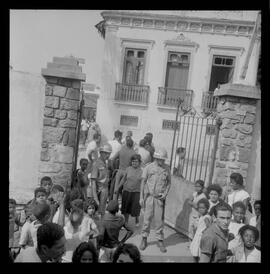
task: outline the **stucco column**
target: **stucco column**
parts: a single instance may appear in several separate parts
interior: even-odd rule
[[[56,183],[63,185],[64,187],[71,182],[72,164],[74,157],[74,153],[76,134],[77,121],[79,107],[81,82],[85,81],[86,75],[82,73],[82,69],[79,65],[78,60],[72,57],[54,57],[52,63],[47,63],[47,68],[42,69],[42,76],[46,79],[45,94],[45,101],[43,118],[43,127],[40,159],[39,172],[39,179],[44,176],[50,176],[55,184]]]
[[[238,172],[242,174],[246,185],[248,185],[247,176],[252,152],[252,142],[254,135],[254,127],[256,120],[257,102],[260,98],[260,92],[257,87],[240,84],[223,84],[220,88],[214,95],[219,97],[219,100],[217,108],[217,116],[221,118],[222,122],[220,129],[214,174],[213,179],[213,183],[218,183],[227,190],[229,183],[229,177],[231,173]],[[260,180],[255,183],[260,185]]]

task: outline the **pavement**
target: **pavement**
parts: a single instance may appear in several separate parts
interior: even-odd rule
[[[157,245],[157,241],[155,238],[155,231],[153,225],[152,225],[148,239],[147,238],[148,245],[146,249],[142,251],[140,250],[142,257],[143,262],[193,262],[193,258],[190,252],[189,247],[189,241],[186,236],[182,234],[177,232],[173,229],[166,225],[165,224],[164,231],[164,243],[166,247],[167,251],[166,253],[162,253],[159,249]],[[139,247],[141,241],[141,237],[140,233],[142,228],[143,217],[141,214],[140,218],[140,226],[135,228],[135,218],[130,217],[129,221],[129,225],[131,225],[135,231],[131,238],[127,239],[127,243],[132,243]],[[122,238],[125,231],[121,229],[120,238]]]

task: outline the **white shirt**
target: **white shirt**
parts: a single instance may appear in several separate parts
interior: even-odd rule
[[[28,247],[25,249],[21,249],[20,253],[19,254],[15,260],[15,263],[20,262],[25,263],[23,262],[28,262],[41,263],[41,260],[36,251],[36,247]]]
[[[81,124],[82,128],[83,131],[87,131],[89,127],[89,124],[85,121],[87,120],[82,120]]]
[[[257,223],[256,217],[258,216],[255,216],[251,217],[251,218],[249,222],[250,225],[256,227]]]
[[[241,201],[242,202],[246,199],[250,197],[250,195],[245,190],[241,189],[239,190],[235,190],[231,193],[228,196],[228,203],[231,207],[235,202]]]
[[[229,233],[231,233],[236,237],[238,234],[240,228],[246,224],[240,223],[238,223],[231,221],[229,225]]]
[[[121,150],[122,144],[121,144],[116,140],[112,140],[107,142],[111,145],[112,149],[112,151],[109,159],[112,159],[116,154],[118,152]]]
[[[258,249],[254,248],[251,252],[252,253],[249,253],[247,257],[246,257],[244,253],[242,257],[239,261],[238,259],[238,262],[247,262],[260,263],[261,261],[261,253]]]
[[[58,208],[53,217],[52,222],[53,223],[58,223],[59,216],[60,212],[60,209]],[[69,218],[66,212],[65,215],[64,221],[66,225],[69,220]]]
[[[30,232],[34,245],[34,247],[37,247],[37,231],[38,227],[42,225],[41,223],[40,223],[36,220],[34,221],[30,224]]]

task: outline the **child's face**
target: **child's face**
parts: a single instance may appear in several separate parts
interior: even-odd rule
[[[244,232],[243,237],[243,239],[245,247],[249,248],[249,249],[254,247],[255,243],[255,236],[253,231],[248,229]]]
[[[88,250],[86,250],[82,255],[80,261],[80,263],[93,263],[93,254]]]
[[[195,184],[195,191],[199,193],[202,192],[203,188],[200,184]]]
[[[211,190],[209,194],[210,201],[214,203],[216,203],[218,200],[219,196],[217,192],[218,191],[212,190]]]
[[[45,188],[46,192],[49,194],[51,190],[52,184],[49,180],[45,180],[41,182],[41,187]]]
[[[237,223],[241,223],[243,221],[245,214],[244,210],[243,209],[243,208],[238,207],[234,209],[233,213],[234,219]]]
[[[234,181],[236,180],[230,179],[230,187],[234,190],[235,190],[239,189],[239,185]]]
[[[87,161],[83,161],[81,164],[81,170],[84,171],[86,170],[88,163]]]
[[[202,217],[203,216],[208,212],[206,211],[208,211],[206,206],[204,205],[206,204],[200,203],[198,205],[198,211]]]
[[[15,212],[15,205],[13,204],[9,204],[9,214],[14,214]]]
[[[37,203],[41,203],[45,201],[47,197],[45,193],[43,192],[37,192],[36,197],[35,196]]]
[[[132,163],[132,167],[134,168],[138,168],[139,166],[139,161],[137,160],[133,160]]]
[[[89,206],[87,210],[87,212],[89,216],[93,216],[95,212],[95,208],[91,206]]]
[[[255,214],[256,216],[260,216],[261,214],[261,205],[260,204],[256,204],[254,207]]]

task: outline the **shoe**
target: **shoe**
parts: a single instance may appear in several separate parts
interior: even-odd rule
[[[159,247],[161,252],[163,253],[167,252],[167,251],[165,247],[164,242],[161,240],[159,240],[158,243],[158,247]]]
[[[139,245],[140,250],[145,250],[147,246],[147,238],[146,237],[142,237],[142,240],[140,246]]]

